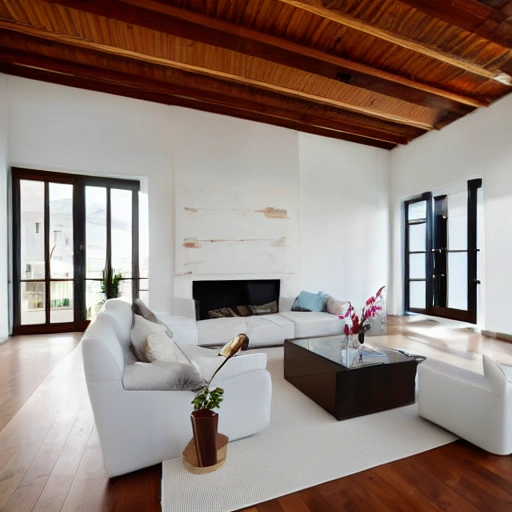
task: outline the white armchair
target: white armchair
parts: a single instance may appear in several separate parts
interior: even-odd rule
[[[488,356],[483,354],[483,375],[463,369],[438,361],[427,359],[418,368],[418,396],[420,415],[489,452],[499,455],[508,455],[512,453],[512,367],[501,365]]]

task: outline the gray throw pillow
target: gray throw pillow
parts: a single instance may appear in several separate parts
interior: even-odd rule
[[[165,326],[165,331],[168,336],[172,338],[173,334],[172,330],[165,324],[159,320],[156,316],[145,304],[141,299],[135,299],[132,305],[132,310],[135,315],[139,315],[151,322]],[[132,328],[134,327],[135,317],[133,317],[132,322]]]
[[[161,333],[152,333],[147,336],[145,347],[145,358],[150,362],[156,361],[163,362],[189,362],[185,355],[174,341],[163,332]]]
[[[140,315],[134,314],[134,324],[130,332],[130,338],[136,356],[139,361],[148,362],[145,353],[146,345],[146,341],[149,335],[155,333],[160,333],[165,334],[165,327],[157,323],[150,322]]]
[[[192,364],[180,362],[162,362],[156,361],[152,363],[137,362],[126,366],[123,377],[123,385],[126,390],[157,390],[161,391],[170,390],[195,390],[199,389],[205,385],[205,381],[203,377],[196,368]]]

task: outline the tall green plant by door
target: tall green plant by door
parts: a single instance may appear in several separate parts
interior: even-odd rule
[[[119,288],[123,275],[121,272],[116,272],[113,268],[110,273],[111,276],[110,283],[110,290],[108,284],[108,276],[109,272],[105,269],[103,272],[103,278],[101,284],[101,292],[105,294],[106,299],[116,298],[120,296],[120,292]]]

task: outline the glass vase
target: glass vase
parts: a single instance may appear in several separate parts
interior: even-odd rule
[[[357,334],[353,334],[345,335],[345,339],[342,341],[341,352],[341,364],[349,368],[359,365],[361,343],[359,340],[359,333]]]

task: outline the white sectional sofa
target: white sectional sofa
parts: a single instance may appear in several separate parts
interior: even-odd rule
[[[167,389],[163,386],[155,385],[154,381],[165,374],[167,379],[175,367],[172,363],[147,363],[137,361],[130,347],[131,341],[132,310],[130,304],[118,299],[111,299],[105,303],[106,311],[102,312],[88,328],[81,341],[86,381],[108,477],[113,477],[155,464],[167,459],[180,456],[192,435],[190,413],[193,409],[191,402],[196,393],[190,390]],[[256,353],[249,351],[232,358],[213,381],[225,390],[224,400],[219,411],[219,431],[228,436],[230,441],[252,435],[266,428],[270,421],[272,386],[270,375],[266,368],[267,357],[265,353]],[[196,366],[201,370],[199,376],[209,380],[216,369],[224,359],[217,355],[219,351],[197,346],[195,335],[179,347],[192,366]],[[181,332],[185,336],[189,330],[185,317]]]
[[[333,335],[343,333],[344,322],[335,315],[325,312],[306,312],[290,311],[295,298],[279,298],[279,313],[244,317],[232,317],[201,320],[196,321],[195,302],[191,299],[184,299],[176,298],[173,303],[173,315],[162,313],[157,313],[159,320],[169,326],[177,342],[196,344],[202,346],[214,346],[223,345],[234,336],[240,333],[245,333],[249,338],[250,348],[265,346],[282,345],[285,339],[294,338]]]

